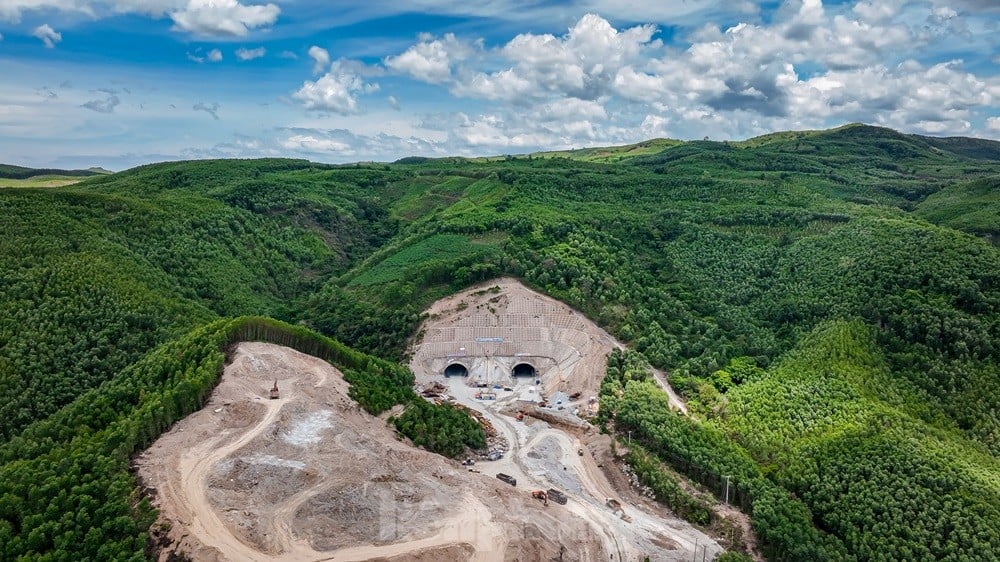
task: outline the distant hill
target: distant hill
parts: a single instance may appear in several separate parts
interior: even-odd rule
[[[25,179],[40,176],[85,177],[113,173],[102,168],[91,168],[84,170],[42,169],[31,168],[4,164],[0,164],[0,178],[11,179]]]

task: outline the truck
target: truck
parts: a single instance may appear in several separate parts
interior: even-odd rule
[[[566,505],[567,501],[567,497],[564,493],[559,490],[553,488],[549,488],[547,492],[547,497],[553,501],[557,503],[562,505]]]
[[[516,479],[511,476],[504,473],[498,473],[496,476],[498,479],[513,486],[516,486]]]

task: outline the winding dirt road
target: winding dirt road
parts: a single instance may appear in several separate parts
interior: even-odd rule
[[[298,535],[296,513],[316,496],[326,492],[331,482],[320,474],[309,486],[291,488],[297,484],[289,481],[287,497],[271,506],[257,506],[248,494],[245,507],[234,506],[223,511],[259,509],[259,523],[252,532],[257,544],[246,541],[245,531],[238,533],[221,512],[218,498],[210,498],[211,481],[219,478],[221,467],[238,459],[251,459],[262,452],[261,443],[281,442],[281,426],[306,414],[314,392],[340,399],[343,410],[355,418],[354,424],[378,428],[380,442],[393,435],[382,421],[359,412],[357,406],[346,400],[346,384],[334,369],[323,363],[328,370],[309,368],[319,361],[289,349],[265,344],[242,344],[237,354],[262,372],[259,381],[226,374],[206,408],[179,423],[136,462],[143,479],[155,485],[157,506],[174,526],[175,540],[184,543],[185,554],[195,559],[259,562],[354,561],[423,555],[427,559],[439,559],[436,553],[451,552],[450,559],[467,559],[485,562],[501,559],[508,540],[504,527],[472,489],[460,490],[450,498],[448,513],[419,537],[388,544],[357,544],[330,550],[314,550],[308,536]],[[270,386],[269,360],[276,357],[287,363],[307,359],[307,365],[291,376],[278,377],[283,396],[276,400],[261,399],[261,390]],[[237,408],[247,413],[245,422],[228,428],[221,420],[225,409]],[[430,468],[450,465],[447,460],[415,449],[414,454],[433,458]],[[324,441],[323,450],[335,449],[345,442],[339,434]],[[279,461],[294,466],[307,463],[274,457]],[[405,451],[409,446],[394,442],[392,446]],[[219,431],[211,431],[211,424],[223,424]],[[346,427],[351,424],[338,417],[335,421]],[[329,407],[330,397],[320,403]],[[453,471],[466,478],[464,471]],[[178,450],[178,443],[188,445]]]

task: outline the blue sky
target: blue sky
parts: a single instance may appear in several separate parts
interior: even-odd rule
[[[741,139],[777,130],[823,128],[860,121],[914,133],[1000,138],[1000,2],[994,0],[749,1],[745,0],[416,1],[210,0],[0,0],[0,162],[34,166],[125,168],[154,161],[194,158],[284,156],[327,162],[386,161],[410,155],[488,155],[637,142],[651,137]]]

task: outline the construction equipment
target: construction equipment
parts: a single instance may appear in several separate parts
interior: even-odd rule
[[[535,490],[531,492],[532,497],[543,501],[543,505],[548,506],[548,495],[545,491],[541,490]]]
[[[547,492],[548,498],[557,503],[562,505],[566,505],[567,501],[567,496],[562,492],[556,489],[550,488]]]
[[[512,486],[516,486],[516,479],[509,475],[503,473],[499,473],[495,476],[502,481],[511,485]]]
[[[584,456],[584,452],[583,448],[578,448],[578,452],[577,450],[579,456]]]
[[[525,415],[523,411],[519,411],[516,416],[516,420],[519,421],[523,421]]]
[[[625,513],[622,506],[621,502],[615,499],[609,498],[606,501],[606,505],[621,518],[624,522],[631,522],[632,518]]]
[[[276,379],[273,386],[270,391],[269,396],[270,399],[279,399],[280,397],[279,391]]]

